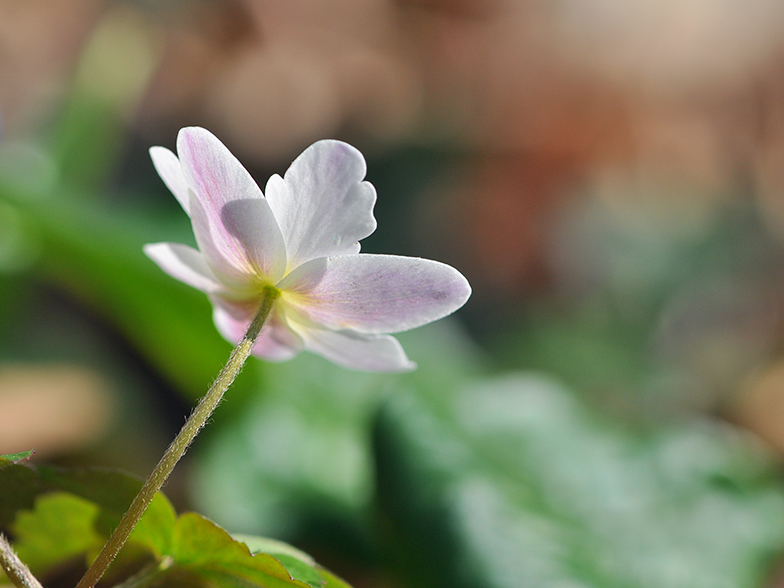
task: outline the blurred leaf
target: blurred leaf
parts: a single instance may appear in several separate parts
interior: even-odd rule
[[[550,372],[591,399],[602,398],[616,410],[620,407],[650,417],[652,409],[660,414],[715,410],[727,396],[736,392],[748,374],[777,353],[777,334],[781,332],[779,306],[784,259],[781,247],[773,242],[755,206],[747,198],[715,201],[707,215],[692,219],[677,217],[665,202],[655,197],[656,210],[648,210],[636,199],[618,193],[618,199],[590,198],[568,211],[555,232],[551,249],[555,285],[543,296],[520,307],[521,317],[486,333],[485,345],[509,368]]]
[[[235,413],[234,419],[223,419],[211,430],[196,457],[196,467],[193,487],[197,506],[226,527],[242,532],[289,535],[302,523],[315,517],[334,518],[356,525],[356,515],[367,507],[371,492],[370,457],[366,440],[372,412],[384,383],[384,377],[373,374],[359,374],[340,369],[315,356],[305,354],[290,363],[265,366],[264,393],[249,400],[242,412]]]
[[[16,206],[4,201],[0,201],[0,273],[15,273],[24,271],[34,264],[40,252],[39,244],[33,235],[28,221]]]
[[[265,394],[252,399],[235,418],[221,420],[209,434],[205,449],[197,454],[194,489],[197,507],[226,527],[241,531],[290,537],[303,531],[303,526],[312,525],[320,529],[329,528],[329,547],[334,548],[335,525],[343,527],[349,537],[360,533],[373,498],[372,465],[369,442],[373,416],[384,396],[402,386],[415,386],[430,390],[448,400],[440,391],[452,389],[467,375],[478,371],[480,362],[463,333],[449,320],[399,336],[411,358],[420,364],[414,373],[398,376],[352,372],[336,366],[317,356],[304,354],[289,363],[265,365],[263,387]],[[360,548],[354,543],[344,548],[357,552]]]
[[[209,302],[203,294],[177,283],[162,272],[141,253],[143,240],[119,224],[120,219],[61,211],[40,211],[46,250],[42,260],[47,273],[72,292],[106,314],[150,361],[195,397],[202,394],[228,356],[229,346],[218,334],[210,318]]]
[[[83,187],[99,187],[105,184],[114,170],[123,148],[128,122],[146,89],[157,58],[149,28],[141,16],[128,6],[107,11],[89,39],[82,54],[71,89],[71,95],[60,118],[55,150],[62,180],[65,184]],[[86,196],[93,196],[91,192],[81,192]]]
[[[201,396],[228,356],[231,346],[222,339],[212,323],[210,305],[206,296],[168,277],[141,252],[144,243],[160,239],[147,219],[85,206],[67,190],[61,190],[56,198],[40,198],[13,191],[0,185],[0,196],[14,199],[27,220],[34,223],[41,250],[39,267],[47,279],[102,314],[131,341],[139,352],[192,398]],[[249,375],[240,377],[239,384],[260,367],[251,365],[248,369]]]
[[[22,509],[32,509],[35,497],[41,492],[42,482],[36,470],[25,465],[13,464],[0,468],[0,528],[7,528],[14,519],[18,511]]]
[[[58,182],[56,177],[38,184],[28,182],[26,176],[48,176],[43,162],[52,162],[45,152],[28,147],[37,157],[10,149],[0,149],[0,208],[12,210],[19,220],[15,225],[25,232],[19,239],[32,244],[24,249],[38,260],[36,269],[45,281],[66,292],[103,317],[123,334],[146,359],[179,388],[193,398],[201,396],[228,357],[230,346],[217,332],[211,319],[211,307],[205,295],[165,275],[142,251],[143,244],[189,235],[187,216],[177,216],[177,222],[163,222],[150,214],[139,213],[138,208],[113,208],[101,203],[94,193]],[[235,395],[239,394],[258,366],[250,365],[238,379]]]
[[[376,427],[378,491],[390,542],[414,586],[484,587],[557,586],[658,588],[708,586],[748,588],[761,584],[774,554],[784,548],[784,493],[761,449],[731,429],[704,422],[637,435],[596,420],[559,386],[542,378],[520,375],[468,384],[454,397],[450,410],[421,394],[403,393],[390,397]]]
[[[562,308],[548,303],[530,306],[531,315],[515,325],[514,330],[503,334],[496,333],[493,347],[497,352],[496,356],[503,359],[510,366],[555,374],[578,389],[591,392],[624,391],[640,388],[651,370],[648,361],[646,345],[650,334],[647,328],[625,322],[610,305],[597,301],[590,301],[582,308]]]

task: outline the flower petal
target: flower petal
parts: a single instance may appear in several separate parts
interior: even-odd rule
[[[258,337],[254,346],[252,353],[257,356],[272,361],[285,361],[294,357],[304,348],[303,340],[287,326],[284,315],[276,308],[271,314]],[[247,314],[242,306],[232,308],[232,304],[216,297],[211,297],[214,306],[213,317],[218,330],[225,339],[236,345],[243,337],[252,318],[252,314]],[[241,319],[238,315],[245,315]]]
[[[325,329],[306,327],[300,323],[291,321],[291,328],[301,336],[307,349],[318,354],[339,365],[349,369],[379,372],[401,372],[410,371],[416,368],[416,364],[408,359],[401,345],[394,337],[386,335],[367,335],[351,330],[332,331]]]
[[[358,241],[370,235],[377,227],[372,211],[376,198],[376,191],[370,183],[362,181],[366,173],[365,160],[360,152],[346,143],[332,140],[322,140],[311,145],[291,164],[284,177],[272,176],[266,186],[267,199],[281,228],[289,260],[289,269],[313,259],[332,255],[359,253]]]
[[[273,214],[260,189],[248,172],[220,141],[205,129],[193,127],[180,130],[177,142],[183,174],[193,194],[205,213],[200,223],[209,227],[211,243],[219,255],[244,272],[250,272],[252,266],[261,271],[264,277],[278,279],[285,269],[285,249],[281,233]],[[191,201],[190,209],[193,216],[194,205]],[[207,261],[216,257],[210,254]],[[253,205],[246,201],[257,201]]]
[[[143,246],[144,253],[170,276],[204,292],[215,292],[222,289],[218,279],[210,269],[199,251],[188,246],[174,243],[156,243]]]
[[[435,261],[418,258],[383,255],[361,254],[317,259],[304,264],[289,274],[277,286],[284,291],[286,303],[290,304],[311,321],[331,329],[352,329],[369,334],[394,333],[414,328],[444,317],[461,307],[472,293],[466,278],[452,267]]]
[[[185,127],[178,133],[177,148],[183,174],[189,187],[192,189],[210,217],[216,224],[220,223],[222,210],[225,204],[234,200],[253,198],[264,198],[261,190],[248,172],[236,158],[211,132],[199,127]]]
[[[179,202],[185,211],[189,214],[189,209],[190,197],[188,191],[188,185],[182,170],[180,162],[176,155],[167,148],[157,146],[148,149],[155,168],[161,178],[172,193]]]
[[[277,223],[265,198],[257,199],[235,200],[226,204],[222,211],[221,217],[223,222],[222,227],[239,242],[243,249],[244,254],[254,267],[257,273],[275,283],[282,278],[286,269],[287,259],[284,241]]]
[[[211,224],[210,219],[200,200],[192,194],[190,206],[192,226],[199,250],[208,265],[219,280],[230,289],[234,290],[240,295],[250,292],[255,286],[256,280],[256,272],[242,244],[226,230],[222,224],[217,226]]]

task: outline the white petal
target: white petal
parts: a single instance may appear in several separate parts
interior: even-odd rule
[[[306,348],[345,368],[364,371],[385,372],[399,372],[410,371],[416,368],[416,364],[409,360],[399,342],[394,337],[386,335],[366,335],[350,330],[332,331],[325,329],[306,327],[299,323],[292,321],[289,325],[303,338]]]
[[[179,202],[185,211],[189,214],[189,202],[188,185],[182,170],[180,162],[176,155],[167,148],[157,146],[148,149],[155,168],[161,178]]]
[[[427,259],[384,255],[361,254],[317,259],[297,268],[279,283],[278,287],[286,293],[286,301],[311,321],[331,329],[351,329],[370,334],[393,333],[408,330],[444,317],[461,307],[471,295],[471,289],[467,280],[451,266]]]
[[[241,296],[256,289],[258,280],[255,269],[250,260],[242,244],[235,238],[221,225],[217,226],[212,225],[211,220],[202,205],[201,201],[192,194],[190,207],[192,226],[198,247],[206,262],[221,283]]]
[[[273,214],[260,189],[248,172],[218,139],[203,128],[190,127],[180,130],[177,143],[183,173],[192,193],[205,213],[201,223],[205,220],[210,232],[210,240],[219,255],[242,271],[249,271],[251,265],[261,270],[265,277],[277,279],[283,273],[285,264],[285,250],[282,237]],[[256,204],[235,204],[247,200],[258,200]],[[211,254],[206,257],[210,262],[215,256]],[[190,208],[193,217],[194,206],[191,201]]]
[[[174,243],[156,243],[143,246],[144,252],[169,275],[193,287],[205,292],[215,292],[222,289],[218,279],[211,270],[203,258],[200,252],[188,246]]]
[[[243,166],[219,140],[207,130],[199,127],[186,127],[179,132],[177,140],[177,149],[184,177],[209,215],[216,223],[220,222],[221,212],[225,204],[234,200],[253,198],[264,198],[261,190],[251,176]]]
[[[221,216],[223,222],[221,226],[233,239],[227,239],[227,243],[237,255],[242,254],[251,263],[258,274],[267,278],[270,282],[276,283],[285,273],[287,261],[284,242],[277,222],[265,198],[233,200],[224,205]],[[241,245],[241,251],[235,251],[235,241]]]
[[[363,182],[366,172],[366,165],[362,154],[350,145],[339,141],[325,140],[314,143],[291,164],[284,177],[272,176],[266,186],[267,198],[284,236],[290,269],[317,257],[359,253],[358,241],[370,235],[377,227],[372,211],[376,198],[375,188],[368,182]]]
[[[271,314],[258,337],[253,349],[253,354],[270,361],[283,361],[293,358],[305,347],[302,339],[287,326],[285,318],[276,308]],[[233,306],[230,302],[212,297],[214,307],[213,318],[218,330],[225,339],[236,345],[242,339],[253,316],[255,309],[248,315],[247,308],[242,305]]]

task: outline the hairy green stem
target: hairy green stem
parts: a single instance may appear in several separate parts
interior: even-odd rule
[[[161,488],[179,460],[217,407],[228,387],[232,384],[251,352],[256,339],[270,312],[276,299],[280,296],[280,290],[270,286],[265,288],[263,301],[257,314],[248,328],[244,337],[233,351],[229,359],[206,394],[201,400],[148,478],[134,499],[130,507],[96,559],[79,582],[76,588],[93,588],[103,575],[127,540],[131,532],[146,510],[156,493]]]
[[[5,536],[0,532],[0,566],[5,572],[11,582],[18,588],[42,588],[42,586],[16,554]]]

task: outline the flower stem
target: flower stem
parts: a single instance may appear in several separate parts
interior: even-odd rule
[[[0,566],[5,572],[10,581],[18,588],[42,588],[42,586],[16,554],[5,536],[0,533]]]
[[[126,513],[96,559],[79,582],[76,588],[93,588],[115,558],[149,505],[156,493],[163,485],[172,471],[191,443],[213,413],[226,391],[236,378],[250,354],[256,339],[270,312],[275,301],[280,295],[280,290],[270,286],[265,288],[263,301],[258,312],[250,324],[244,337],[233,351],[229,359],[206,394],[199,403],[163,456],[147,479]]]

